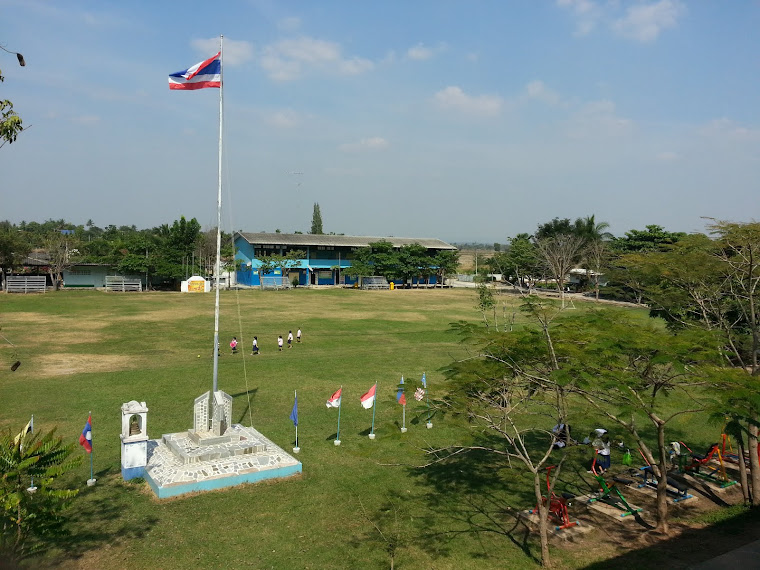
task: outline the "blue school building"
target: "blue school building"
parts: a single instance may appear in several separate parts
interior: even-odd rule
[[[289,251],[300,250],[306,255],[288,272],[278,268],[262,276],[264,284],[285,285],[298,279],[298,285],[337,285],[352,286],[356,280],[345,274],[345,269],[350,267],[355,252],[359,249],[368,247],[372,243],[383,241],[389,242],[396,249],[406,245],[417,244],[426,248],[431,257],[444,250],[456,250],[456,247],[438,239],[420,238],[373,237],[363,236],[236,232],[234,236],[235,258],[239,263],[237,274],[237,284],[255,286],[260,285],[259,268],[261,264],[259,257],[274,255],[286,255]],[[413,284],[421,283],[436,284],[436,278],[434,274],[429,276],[421,276],[413,280]]]

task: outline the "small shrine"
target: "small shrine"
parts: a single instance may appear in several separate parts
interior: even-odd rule
[[[122,417],[122,428],[120,436],[121,442],[121,468],[123,480],[128,480],[139,477],[143,477],[147,461],[148,450],[147,415],[148,409],[145,402],[138,402],[134,400],[121,405]]]

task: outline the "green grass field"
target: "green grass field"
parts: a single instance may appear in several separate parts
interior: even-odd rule
[[[516,521],[514,512],[532,505],[532,488],[520,474],[482,454],[425,470],[413,467],[426,461],[423,448],[470,441],[470,429],[450,416],[433,417],[434,429],[425,429],[426,409],[411,397],[424,371],[433,397],[445,390],[439,368],[466,354],[448,324],[460,320],[480,321],[474,290],[380,291],[298,289],[286,292],[255,291],[223,292],[219,388],[234,396],[233,421],[254,426],[288,451],[293,445],[294,429],[288,417],[298,389],[302,477],[241,487],[158,502],[145,484],[121,481],[119,457],[120,405],[130,400],[145,401],[149,409],[147,427],[151,438],[192,427],[192,400],[212,387],[213,296],[174,293],[114,294],[88,291],[66,291],[41,295],[3,295],[0,328],[7,340],[0,351],[0,399],[3,403],[2,427],[17,431],[34,413],[36,430],[55,428],[68,440],[75,441],[92,410],[96,487],[86,488],[90,462],[84,462],[72,483],[82,490],[72,509],[71,535],[30,566],[140,568],[185,568],[193,566],[241,568],[389,568],[389,548],[395,548],[396,568],[536,568],[537,545]],[[609,555],[605,550],[553,549],[563,567],[579,567]],[[378,381],[377,440],[367,439],[373,412],[361,408],[358,397]],[[342,384],[341,447],[333,446],[338,410],[326,408],[325,401]],[[401,375],[407,381],[407,434],[400,434],[401,410],[394,396]],[[278,353],[276,338],[301,327],[304,343]],[[701,423],[693,440],[704,443],[716,428]],[[243,350],[233,356],[226,345],[236,335]],[[250,357],[252,335],[258,336],[261,355]],[[9,367],[17,359],[23,363],[15,373]],[[678,429],[691,429],[686,418]],[[594,418],[584,418],[590,430]]]

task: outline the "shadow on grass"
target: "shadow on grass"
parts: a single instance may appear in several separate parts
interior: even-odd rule
[[[682,530],[678,536],[626,552],[610,559],[585,566],[587,570],[597,570],[613,568],[640,569],[656,568],[683,569],[688,568],[736,549],[746,544],[760,539],[760,511],[741,509],[738,515],[712,524],[704,528],[689,528]],[[632,536],[633,543],[640,542],[640,536]],[[739,567],[738,561],[732,566]]]
[[[411,468],[411,474],[419,479],[419,484],[428,489],[424,496],[429,508],[423,516],[423,528],[428,529],[420,535],[419,546],[434,556],[446,556],[450,550],[450,543],[460,535],[473,535],[479,538],[492,534],[505,537],[517,547],[529,560],[538,563],[529,530],[519,517],[519,511],[511,506],[517,504],[530,508],[535,501],[532,490],[532,483],[527,482],[518,470],[511,470],[503,458],[495,454],[480,450],[471,450],[451,457],[423,468]],[[481,552],[471,555],[478,558],[502,557],[504,552],[494,552],[484,547]],[[490,442],[484,441],[479,443],[487,446]]]
[[[67,533],[48,542],[45,554],[55,555],[55,562],[47,561],[51,566],[82,558],[86,553],[95,551],[108,545],[115,545],[134,540],[144,539],[159,519],[153,515],[141,514],[135,516],[133,507],[135,495],[139,495],[143,479],[136,479],[127,483],[121,483],[116,474],[106,469],[96,473],[99,480],[96,486],[83,489],[78,496],[67,525]],[[130,517],[124,517],[125,513],[131,513]]]
[[[251,403],[251,396],[255,397],[258,391],[258,388],[254,388],[249,390],[230,395],[233,399],[244,396],[247,396],[247,403],[245,409],[243,410],[237,423],[242,424],[245,418],[249,411]]]

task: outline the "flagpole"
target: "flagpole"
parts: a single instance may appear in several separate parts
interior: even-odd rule
[[[90,434],[91,436],[90,441],[91,445],[90,456],[90,472],[91,470],[90,478],[87,482],[87,486],[94,486],[95,482],[93,471],[93,454],[94,446],[92,446],[92,427],[90,423]],[[92,414],[90,410],[88,414],[88,420]]]
[[[219,125],[218,160],[218,183],[217,206],[217,229],[215,275],[215,316],[213,364],[213,392],[217,392],[218,386],[219,333],[220,266],[221,228],[222,173],[223,109],[223,35],[220,35],[220,70]]]
[[[374,430],[375,420],[376,407],[377,399],[377,387],[378,383],[376,381],[375,386],[375,392],[373,402],[373,414],[371,432],[369,435],[370,440],[375,438]]]
[[[30,487],[26,490],[30,493],[34,493],[37,489],[34,485],[34,478],[32,474],[31,479]],[[34,415],[31,416],[30,427],[30,433],[34,434]]]
[[[425,391],[427,406],[427,421],[426,425],[427,429],[431,429],[433,426],[432,422],[430,420],[430,407],[428,390],[427,385],[427,381],[425,381]],[[426,375],[423,371],[423,377],[427,378],[426,377]]]
[[[294,453],[298,453],[300,450],[298,443],[298,434],[297,411],[297,392],[298,391],[294,390],[294,409],[296,413],[295,432],[295,446],[293,449]]]
[[[340,419],[342,403],[342,384],[340,388],[341,396],[339,405],[338,420],[337,425],[336,440],[334,440],[334,445],[338,446],[342,443],[341,442],[339,435],[340,425]]]

